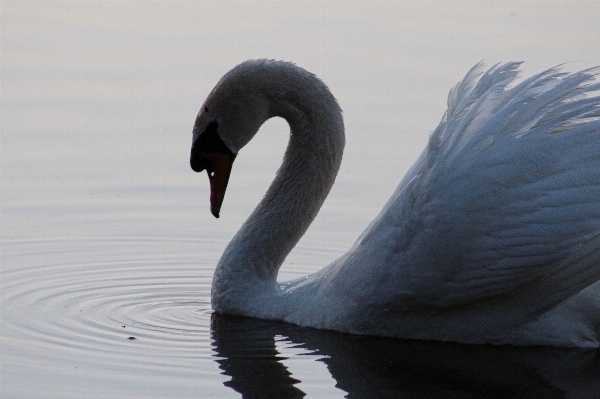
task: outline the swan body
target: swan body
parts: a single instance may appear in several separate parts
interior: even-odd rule
[[[317,77],[291,63],[268,60],[251,60],[240,64],[225,75],[209,95],[199,113],[194,126],[191,165],[195,171],[208,170],[211,186],[211,211],[218,217],[233,159],[267,119],[277,116],[285,118],[290,126],[290,138],[282,166],[261,202],[225,249],[214,274],[211,303],[215,312],[286,321],[300,325],[359,334],[472,343],[598,347],[600,340],[600,99],[600,84],[594,82],[595,69],[568,74],[554,68],[517,83],[519,63],[499,64],[486,71],[478,63],[449,94],[447,112],[431,135],[429,143],[382,210],[346,254],[316,273],[290,282],[276,282],[278,268],[312,222],[334,182],[341,161],[344,144],[344,126],[339,105],[328,89]]]

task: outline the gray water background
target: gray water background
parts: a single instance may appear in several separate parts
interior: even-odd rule
[[[281,160],[289,127],[280,119],[267,122],[256,139],[238,155],[220,219],[213,219],[208,208],[207,176],[193,173],[188,166],[192,124],[205,97],[222,74],[246,58],[272,58],[293,61],[324,79],[344,109],[347,136],[345,157],[335,186],[311,229],[286,260],[279,277],[284,280],[313,272],[342,254],[378,212],[424,146],[444,112],[447,92],[476,63],[524,60],[524,76],[568,61],[568,70],[600,65],[600,2],[165,2],[0,2],[1,153],[0,398],[184,397],[260,397],[269,391],[272,397],[479,397],[512,392],[518,397],[594,397],[600,391],[597,360],[592,352],[482,348],[360,338],[272,323],[212,316],[209,296],[212,273],[223,248],[263,195]]]

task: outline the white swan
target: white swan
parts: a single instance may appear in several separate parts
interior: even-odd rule
[[[600,340],[600,100],[598,83],[593,83],[597,68],[570,74],[551,69],[515,84],[519,63],[499,64],[484,72],[477,64],[449,94],[447,111],[422,154],[378,216],[347,253],[317,273],[284,284],[276,281],[279,267],[313,220],[334,182],[341,161],[344,144],[344,129],[341,111],[333,95],[317,77],[291,63],[268,60],[252,60],[236,66],[220,80],[203,105],[194,124],[191,166],[196,171],[208,170],[211,186],[211,212],[218,217],[233,159],[267,119],[277,116],[286,118],[292,132],[282,165],[262,201],[227,247],[214,274],[211,303],[216,312],[287,321],[300,325],[360,334],[473,343],[597,347]]]

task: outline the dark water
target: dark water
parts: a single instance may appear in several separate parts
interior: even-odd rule
[[[568,350],[564,349],[480,346],[356,336],[293,326],[288,324],[213,314],[211,326],[212,346],[220,358],[217,362],[223,373],[232,379],[224,384],[249,398],[263,397],[268,392],[272,397],[289,398],[305,397],[303,391],[296,387],[298,382],[281,361],[284,355],[277,350],[276,341],[284,336],[288,343],[321,357],[315,361],[324,363],[339,389],[344,391],[348,398],[491,398],[597,398],[600,391],[600,358],[597,351]]]

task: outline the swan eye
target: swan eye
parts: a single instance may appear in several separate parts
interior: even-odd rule
[[[206,106],[205,105],[203,109],[204,111],[204,112],[208,113],[209,111],[208,107]]]

